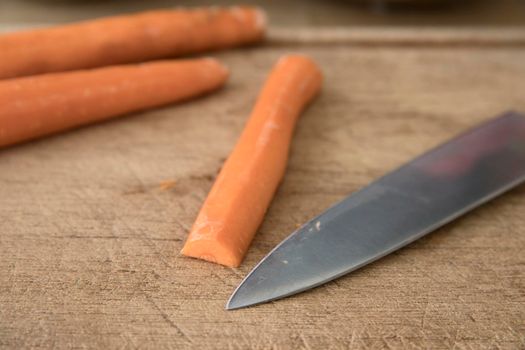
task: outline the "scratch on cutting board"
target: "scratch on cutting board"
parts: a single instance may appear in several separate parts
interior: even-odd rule
[[[427,300],[425,305],[421,321],[421,328],[425,328],[425,324],[426,318],[428,311],[429,301]]]
[[[149,295],[145,294],[146,300],[156,309],[158,313],[171,328],[176,330],[178,334],[185,338],[189,343],[193,343],[193,341],[176,323],[172,320],[170,318],[154,301]]]
[[[305,349],[310,350],[312,350],[311,346],[309,344],[306,340],[306,339],[302,333],[299,333],[299,338],[303,344]]]

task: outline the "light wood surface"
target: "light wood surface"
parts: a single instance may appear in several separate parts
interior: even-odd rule
[[[469,127],[508,109],[525,110],[525,50],[523,45],[401,45],[309,44],[302,39],[284,46],[282,42],[217,54],[233,71],[227,88],[204,98],[107,122],[10,148],[0,151],[0,348],[293,349],[351,349],[374,348],[409,349],[525,349],[525,187],[521,187],[407,247],[356,272],[314,290],[276,302],[237,311],[224,311],[224,304],[235,287],[258,260],[301,223],[381,175]],[[180,256],[179,250],[221,164],[236,141],[267,72],[279,55],[291,51],[309,54],[322,66],[326,77],[323,93],[301,118],[293,144],[287,175],[241,268],[231,269]]]

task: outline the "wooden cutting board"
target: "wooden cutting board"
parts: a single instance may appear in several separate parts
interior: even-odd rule
[[[521,187],[403,249],[337,281],[285,300],[232,312],[223,310],[228,296],[254,264],[301,223],[381,175],[469,127],[508,109],[525,110],[525,36],[524,31],[487,33],[443,31],[360,32],[335,30],[332,36],[328,31],[279,32],[264,46],[215,54],[232,68],[231,82],[222,91],[196,100],[95,125],[0,151],[0,348],[77,348],[358,349],[363,348],[512,349],[525,348],[525,187]],[[282,53],[299,52],[310,55],[322,66],[326,79],[323,93],[302,117],[296,133],[286,177],[241,268],[232,269],[180,256],[181,246],[220,166],[235,143],[268,70]]]

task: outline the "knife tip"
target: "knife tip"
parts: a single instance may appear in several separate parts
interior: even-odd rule
[[[253,295],[246,295],[243,288],[245,283],[241,283],[239,286],[232,294],[225,306],[225,308],[227,311],[239,309],[257,305],[266,302],[266,300],[260,300],[256,298],[253,298]]]
[[[225,310],[228,311],[236,310],[237,309],[242,307],[236,307],[232,305],[228,302],[225,307]]]
[[[236,309],[234,308],[232,304],[231,306],[231,300],[228,300],[228,301],[225,306],[225,310],[228,311]]]
[[[244,304],[238,300],[235,299],[235,292],[230,298],[226,304],[225,308],[228,312],[229,311],[242,308],[249,306],[249,304]]]

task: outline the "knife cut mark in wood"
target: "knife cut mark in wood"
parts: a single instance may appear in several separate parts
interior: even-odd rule
[[[505,29],[469,28],[446,28],[442,29],[402,28],[395,29],[391,28],[366,29],[360,28],[329,27],[325,28],[296,28],[292,29],[286,28],[274,28],[269,31],[267,41],[268,45],[279,47],[302,46],[328,46],[349,45],[363,47],[472,47],[509,47],[520,48],[525,47],[525,29],[517,27]]]

